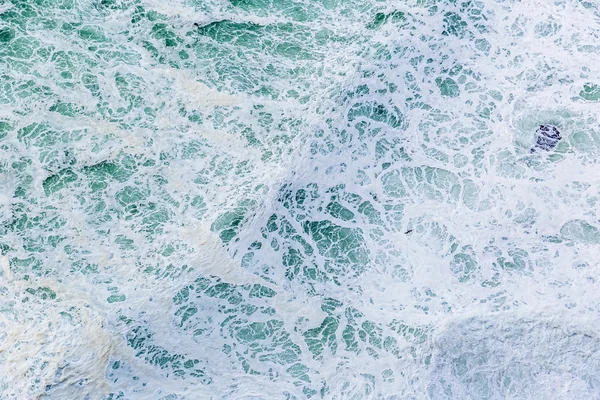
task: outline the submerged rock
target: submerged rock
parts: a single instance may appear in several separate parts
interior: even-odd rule
[[[541,149],[547,151],[554,149],[557,145],[561,137],[559,130],[555,127],[551,125],[546,125],[544,124],[539,126],[535,133],[536,135],[536,144],[531,150],[532,153],[536,151],[536,149]]]

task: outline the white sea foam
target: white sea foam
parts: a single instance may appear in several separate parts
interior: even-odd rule
[[[42,20],[27,30],[39,54],[24,62],[12,55],[0,63],[3,75],[0,118],[12,128],[0,132],[0,251],[0,398],[240,399],[301,398],[350,399],[460,399],[540,398],[583,399],[600,397],[600,344],[595,326],[599,310],[600,194],[598,104],[598,6],[595,2],[525,1],[343,3],[335,2],[161,2],[143,1],[143,11],[74,2],[63,22],[57,9],[48,14],[65,26],[48,36]],[[555,150],[531,152],[539,124],[556,125],[562,137]],[[83,28],[96,26],[108,40],[102,41]],[[62,104],[83,105],[82,111],[56,108]],[[0,5],[2,15],[17,6]],[[69,32],[71,21],[82,22]]]

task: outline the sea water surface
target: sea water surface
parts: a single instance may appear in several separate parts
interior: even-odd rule
[[[0,399],[340,399],[600,399],[600,2],[587,0],[0,0]],[[536,134],[542,124],[559,130],[561,139],[540,147]]]

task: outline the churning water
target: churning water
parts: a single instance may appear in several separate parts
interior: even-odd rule
[[[165,399],[600,399],[600,359],[600,4],[595,0],[0,0],[0,399]]]

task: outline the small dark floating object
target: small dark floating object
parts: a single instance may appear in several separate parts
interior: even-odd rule
[[[405,234],[408,234],[412,232],[414,230],[410,229],[406,231]]]
[[[536,142],[535,146],[531,150],[532,153],[536,151],[536,149],[541,149],[547,151],[554,149],[557,145],[559,140],[561,140],[561,136],[559,130],[555,127],[551,125],[546,125],[544,124],[539,126],[535,133],[536,135]]]

